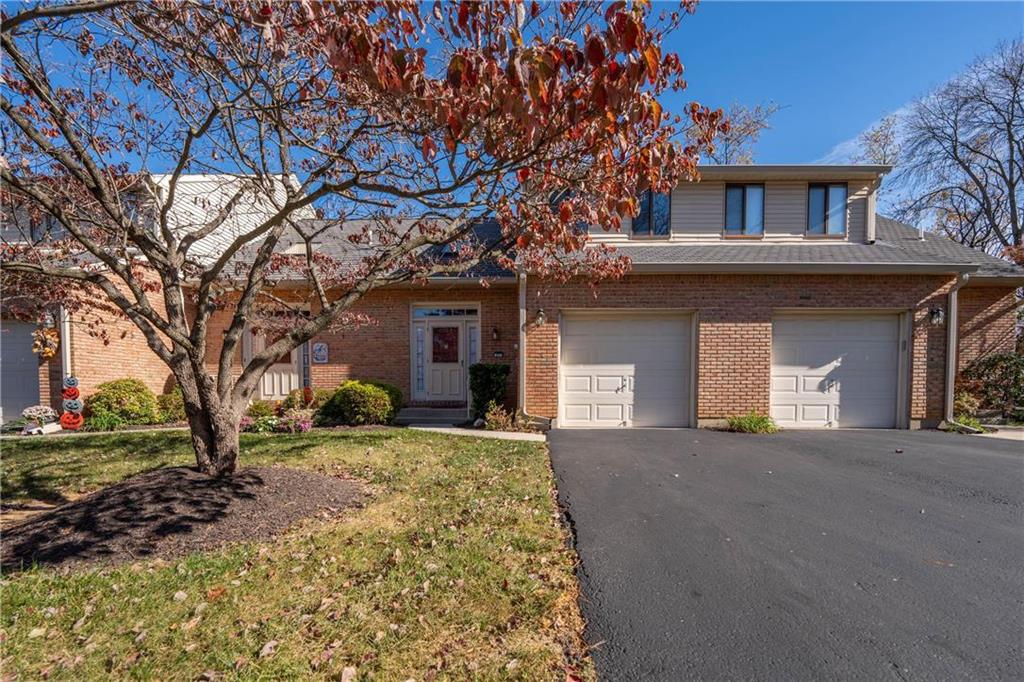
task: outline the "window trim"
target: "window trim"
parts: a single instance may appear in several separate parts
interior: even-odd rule
[[[630,219],[630,239],[647,240],[667,240],[671,238],[672,234],[672,207],[673,203],[672,196],[674,192],[670,191],[662,194],[668,198],[668,231],[664,234],[654,234],[653,224],[648,231],[643,233],[637,233],[635,230],[635,217]],[[655,193],[648,189],[641,193],[642,198],[645,194],[649,201],[654,197]],[[649,216],[653,215],[653,204],[648,211]]]
[[[765,214],[766,216],[767,193],[765,183],[751,182],[753,183],[726,183],[723,195],[723,220],[722,237],[726,239],[757,240],[764,239],[766,228]],[[749,234],[745,232],[746,228],[747,187],[760,187],[762,192],[761,220],[762,228],[760,234]],[[742,188],[741,223],[742,227],[739,233],[729,231],[727,226],[728,222],[728,194],[730,188]]]
[[[849,182],[810,182],[807,187],[807,191],[805,196],[806,208],[805,238],[815,239],[848,240],[850,224],[850,199]],[[844,186],[846,194],[844,233],[830,234],[828,230],[829,200],[829,189],[834,186]],[[819,234],[810,232],[810,193],[813,188],[823,188],[825,194],[824,215],[825,221],[823,233]]]

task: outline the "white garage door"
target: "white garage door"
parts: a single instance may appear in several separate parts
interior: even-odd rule
[[[39,404],[38,358],[31,350],[33,341],[32,332],[36,328],[35,324],[0,320],[0,423],[19,418],[24,408]]]
[[[797,428],[852,427],[892,428],[896,426],[896,409],[899,368],[899,316],[894,314],[878,315],[821,315],[776,316],[773,321],[771,390],[771,415],[780,426]]]
[[[559,427],[676,427],[689,425],[691,366],[691,317],[687,315],[616,314],[612,316],[566,315],[561,323],[560,360]]]

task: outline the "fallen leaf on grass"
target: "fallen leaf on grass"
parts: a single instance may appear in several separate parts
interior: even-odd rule
[[[278,640],[271,640],[265,644],[262,648],[259,653],[259,658],[264,658],[273,654],[278,644]]]
[[[222,596],[226,593],[226,588],[219,586],[207,591],[206,598],[208,602],[215,602]]]

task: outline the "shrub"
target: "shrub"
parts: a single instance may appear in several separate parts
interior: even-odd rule
[[[362,380],[362,383],[377,387],[385,391],[389,398],[391,406],[391,413],[386,423],[391,423],[397,415],[403,404],[403,395],[401,390],[396,386],[392,384],[378,380],[372,379],[368,380]]]
[[[186,416],[182,392],[180,387],[176,387],[169,392],[161,395],[157,397],[161,423],[171,423],[182,422],[186,420]]]
[[[304,433],[311,430],[313,422],[313,410],[307,409],[293,409],[287,411],[283,416],[279,418],[276,426],[275,431],[283,433]]]
[[[265,415],[257,417],[245,416],[240,421],[239,427],[240,431],[252,433],[273,433],[277,428],[279,420],[278,417],[271,415]]]
[[[111,381],[99,385],[96,392],[85,400],[85,412],[87,417],[95,417],[105,413],[99,420],[110,420],[109,414],[121,420],[122,424],[143,425],[159,423],[160,418],[159,407],[155,395],[141,380],[126,378]]]
[[[964,379],[978,381],[979,392],[983,404],[987,407],[1000,410],[1004,416],[1010,415],[1016,407],[1024,406],[1024,355],[1013,353],[1004,353],[987,356],[974,361],[963,372]]]
[[[22,418],[29,421],[33,421],[41,425],[50,422],[56,421],[58,415],[54,409],[45,405],[37,405],[25,408],[22,412]]]
[[[476,363],[470,367],[470,388],[472,395],[472,410],[474,418],[483,418],[492,402],[500,405],[504,403],[507,391],[507,383],[511,368],[509,364],[487,363]]]
[[[131,424],[120,415],[115,413],[104,410],[96,410],[84,420],[83,430],[88,431],[115,431],[123,428]]]
[[[285,411],[302,408],[317,409],[333,395],[334,391],[330,389],[315,388],[305,387],[306,388],[292,390],[288,395],[281,403],[281,409]]]
[[[980,407],[980,399],[966,391],[957,391],[954,396],[954,414],[965,416],[972,417],[976,414]]]
[[[734,416],[728,418],[728,431],[748,433],[774,433],[779,430],[772,418],[766,415],[762,415],[752,411],[746,415]]]
[[[384,389],[358,381],[349,381],[342,384],[334,394],[320,409],[317,414],[317,422],[326,425],[344,424],[348,425],[381,424],[387,423],[392,413],[392,405],[390,397]]]
[[[521,411],[511,412],[496,402],[492,401],[488,405],[484,418],[484,429],[492,431],[532,431],[531,427]]]
[[[277,411],[274,401],[258,400],[253,400],[250,404],[246,411],[246,415],[254,419],[258,419],[262,417],[269,417],[276,416]]]
[[[965,414],[954,417],[955,422],[961,425],[982,431],[986,431],[980,422],[976,417]],[[951,429],[959,433],[972,433],[972,432],[954,425],[951,425]]]

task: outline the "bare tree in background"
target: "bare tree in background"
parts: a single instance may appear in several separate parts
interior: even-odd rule
[[[1019,253],[1022,241],[1021,205],[1024,200],[1024,105],[1024,42],[1018,40],[1000,45],[993,54],[977,60],[961,75],[916,102],[901,122],[901,141],[895,147],[899,157],[895,180],[905,198],[897,209],[898,216],[913,222],[930,222],[958,242],[999,254]]]
[[[713,149],[705,153],[706,161],[717,164],[754,164],[754,150],[762,131],[770,128],[769,119],[782,108],[773,102],[749,107],[736,102],[731,105],[725,115],[727,126],[717,137]]]
[[[881,165],[895,165],[899,162],[900,150],[900,142],[898,128],[899,120],[897,114],[890,114],[882,119],[876,125],[862,133],[858,138],[858,145],[860,152],[853,158],[853,162]]]

